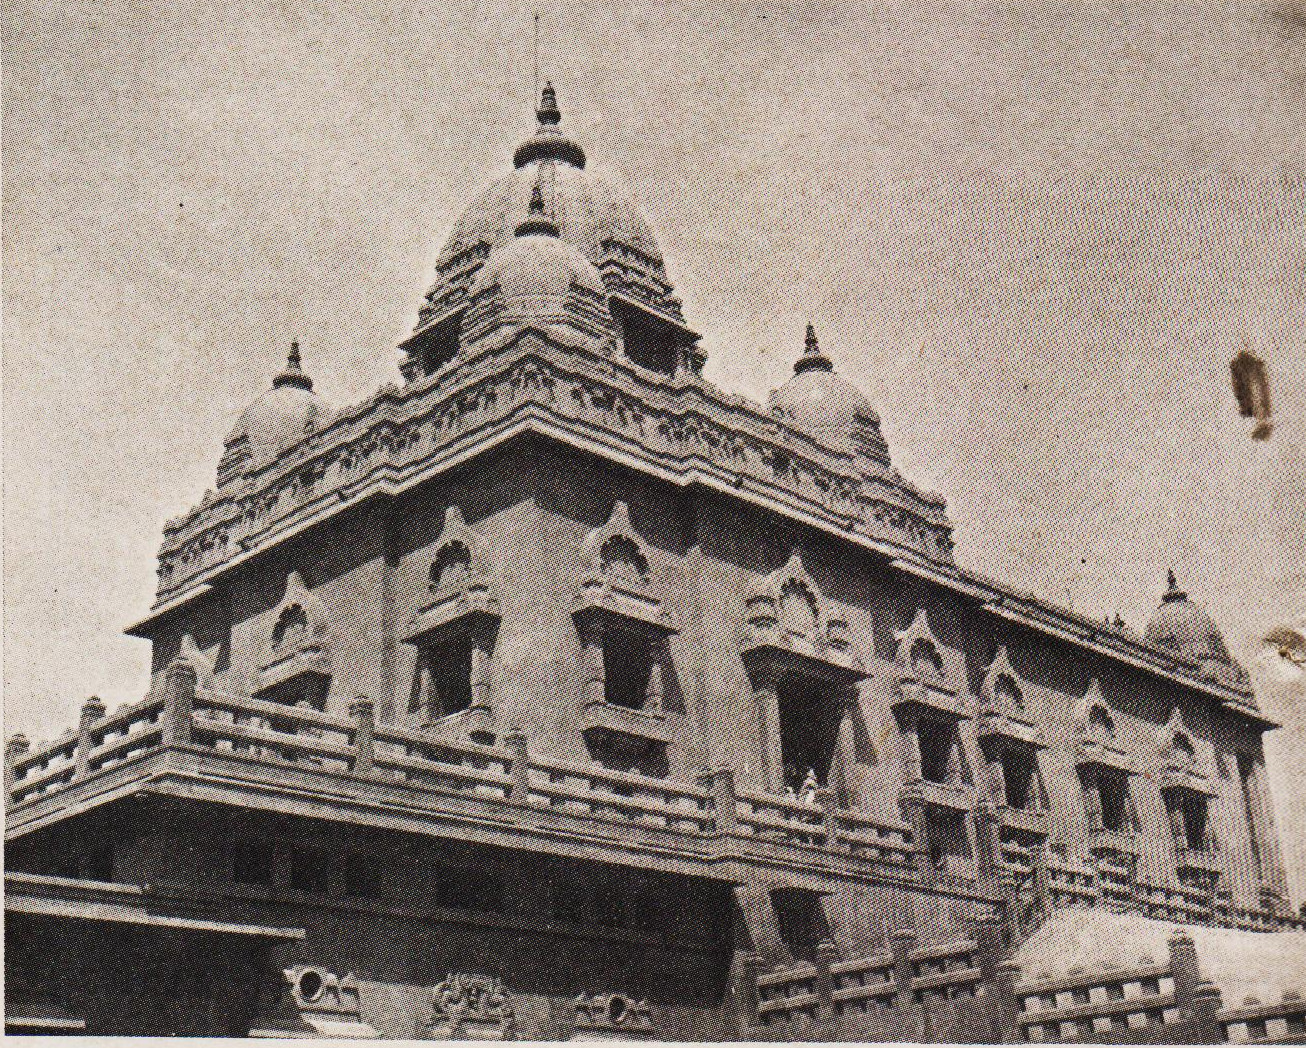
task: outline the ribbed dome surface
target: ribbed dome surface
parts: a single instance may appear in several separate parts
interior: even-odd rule
[[[1173,573],[1169,577],[1169,587],[1159,608],[1145,629],[1144,636],[1149,643],[1175,651],[1194,660],[1208,659],[1228,663],[1232,661],[1226,644],[1216,623],[1204,609],[1190,600],[1185,592],[1179,589]]]
[[[469,292],[472,298],[491,285],[497,283],[506,301],[534,298],[559,298],[566,295],[574,283],[600,295],[604,295],[604,285],[597,270],[577,249],[555,236],[539,234],[514,236],[510,242],[492,252],[473,280]]]
[[[248,443],[250,454],[256,459],[270,457],[286,444],[319,427],[331,412],[324,400],[313,391],[311,378],[301,370],[298,345],[294,344],[285,370],[274,379],[272,388],[263,393],[244,409],[224,442],[227,446],[244,437]]]
[[[659,271],[664,271],[661,251],[648,225],[628,198],[599,179],[567,162],[551,159],[536,159],[501,177],[477,197],[458,219],[436,265],[441,270],[455,257],[483,242],[493,249],[512,241],[519,217],[527,211],[533,187],[540,184],[547,211],[557,225],[561,238],[579,250],[584,257],[596,265],[602,260],[604,241],[613,240],[633,248],[652,259]]]
[[[820,352],[814,332],[809,324],[805,351],[795,365],[795,375],[771,395],[771,409],[786,420],[818,437],[824,443],[838,447],[852,439],[857,430],[869,427],[878,431],[879,418],[867,397],[851,382],[836,374],[829,359]]]

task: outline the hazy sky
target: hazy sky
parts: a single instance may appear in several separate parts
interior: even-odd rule
[[[614,3],[595,5],[441,3],[10,2],[4,5],[5,730],[54,735],[92,692],[113,704],[138,698],[146,685],[147,646],[119,632],[150,607],[162,521],[191,507],[212,482],[223,436],[241,407],[265,387],[296,336],[321,393],[339,406],[397,378],[395,344],[409,331],[448,227],[531,127],[531,11],[541,11],[543,65],[595,170],[629,186],[658,234],[688,317],[704,334],[710,380],[760,399],[787,376],[809,318],[841,370],[862,384],[881,412],[895,462],[908,477],[947,496],[963,564],[1097,616],[1119,612],[1139,629],[1156,605],[1170,564],[1243,656],[1274,603],[1266,584],[1264,450],[1252,447],[1229,392],[1227,361],[1246,337],[1271,357],[1301,359],[1306,325],[1306,6],[1290,3]],[[1285,754],[1306,754],[1306,710],[1270,709],[1290,722],[1274,746],[1280,810],[1299,886],[1306,868],[1306,802],[1288,797]]]

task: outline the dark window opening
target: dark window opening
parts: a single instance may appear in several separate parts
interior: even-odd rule
[[[1101,706],[1095,706],[1089,711],[1089,734],[1096,742],[1103,743],[1113,741],[1115,737],[1115,724],[1109,712]]]
[[[482,869],[458,867],[445,867],[437,872],[437,904],[443,908],[487,912],[500,912],[503,908],[503,886],[501,878],[495,873]]]
[[[345,891],[347,895],[355,898],[378,899],[381,895],[378,864],[373,857],[362,853],[354,852],[347,855],[345,867]]]
[[[472,642],[468,637],[428,647],[423,654],[422,678],[417,698],[417,707],[429,722],[466,710],[472,703]]]
[[[816,947],[822,942],[831,939],[830,928],[826,919],[820,895],[814,892],[787,888],[773,890],[771,895],[781,941],[796,960],[813,961],[816,955]]]
[[[310,707],[320,711],[324,709],[329,688],[329,679],[318,673],[303,673],[261,691],[254,696],[260,700],[292,707]]]
[[[780,683],[778,689],[780,729],[780,744],[785,788],[800,796],[812,786],[833,788],[841,794],[844,786],[835,763],[844,706],[831,693],[830,687],[809,679],[786,677]],[[839,797],[840,802],[845,803],[847,798]]]
[[[912,668],[918,678],[924,681],[943,681],[945,674],[945,667],[941,656],[937,648],[931,641],[923,637],[916,639],[910,650],[910,660]]]
[[[1192,851],[1205,851],[1208,846],[1208,805],[1205,797],[1194,793],[1184,792],[1172,803],[1177,806],[1182,826],[1182,834],[1179,844]]]
[[[1103,774],[1099,776],[1097,785],[1100,799],[1102,826],[1109,831],[1122,832],[1132,829],[1127,781],[1124,775]]]
[[[274,850],[270,844],[263,842],[246,842],[236,847],[233,856],[233,880],[238,883],[252,885],[271,885],[273,877]]]
[[[948,870],[954,861],[963,862],[970,858],[970,846],[964,815],[960,812],[943,809],[933,809],[928,812],[926,819],[927,852],[932,865],[938,870]]]
[[[460,585],[465,581],[471,570],[471,554],[466,545],[458,541],[448,543],[440,549],[430,569],[430,590],[435,591]]]
[[[1034,810],[1041,807],[1038,788],[1037,761],[1033,752],[1022,750],[1007,749],[1001,754],[1001,762],[1003,770],[1006,805],[1012,808],[1024,810]]]
[[[673,328],[655,321],[642,312],[620,304],[613,309],[621,325],[624,350],[628,358],[643,367],[669,375],[674,374],[679,354],[678,344]]]
[[[319,848],[297,847],[291,851],[290,878],[291,889],[309,893],[326,894],[328,886],[328,854]]]
[[[924,780],[939,783],[959,783],[962,778],[960,764],[960,741],[956,725],[952,723],[923,719],[916,725],[921,761],[921,775]]]
[[[84,858],[83,864],[84,876],[88,879],[96,881],[109,882],[114,881],[114,849],[111,843],[91,849]]]
[[[604,697],[608,703],[634,709],[642,708],[646,700],[654,661],[651,641],[635,632],[616,628],[605,629],[602,643],[604,667]]]
[[[298,604],[292,604],[281,612],[274,626],[272,634],[272,645],[275,650],[295,646],[307,640],[309,631],[309,624],[305,610]]]

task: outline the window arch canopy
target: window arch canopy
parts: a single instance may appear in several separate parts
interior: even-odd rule
[[[494,568],[483,536],[467,525],[460,508],[457,504],[446,507],[442,529],[434,544],[435,550],[426,568],[426,588],[430,596],[414,611],[402,640],[417,643],[436,639],[437,634],[472,626],[481,621],[497,623],[500,618],[498,590]]]
[[[664,634],[675,632],[671,617],[653,580],[650,549],[633,526],[628,505],[623,501],[617,501],[607,521],[587,534],[583,542],[584,572],[578,591],[576,613],[598,611],[635,621]]]
[[[994,658],[985,671],[980,687],[980,737],[999,736],[1037,746],[1042,745],[1042,738],[1031,712],[1027,684],[1012,666],[1006,646],[999,646]]]
[[[964,719],[970,716],[965,699],[956,683],[957,672],[953,661],[945,656],[945,649],[931,628],[926,610],[920,607],[909,625],[895,634],[896,647],[894,660],[897,674],[899,695],[893,706],[901,719],[907,711],[926,709],[953,719]]]
[[[754,660],[763,653],[792,664],[795,669],[805,660],[813,671],[831,673],[852,682],[865,676],[862,659],[845,615],[830,605],[808,572],[798,551],[794,550],[784,565],[756,583],[746,597],[743,649],[746,659]]]
[[[311,591],[298,571],[292,569],[288,574],[283,597],[270,615],[271,622],[264,640],[258,675],[259,690],[264,691],[304,677],[303,683],[311,684],[309,690],[323,697],[331,675],[331,654],[328,639],[328,617],[319,597]]]

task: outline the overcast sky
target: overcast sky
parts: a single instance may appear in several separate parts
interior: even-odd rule
[[[1242,657],[1274,609],[1266,568],[1267,449],[1252,447],[1229,392],[1227,362],[1245,338],[1272,359],[1299,361],[1306,341],[1306,5],[1287,3],[734,3],[483,4],[159,2],[13,0],[4,5],[4,192],[5,730],[57,734],[91,692],[114,704],[139,698],[146,684],[147,646],[119,632],[150,607],[162,522],[199,502],[235,414],[266,386],[296,336],[322,395],[339,406],[397,378],[395,345],[410,329],[441,242],[460,210],[531,129],[531,10],[541,11],[543,67],[596,171],[628,186],[658,233],[688,318],[704,335],[710,380],[759,399],[786,377],[810,319],[837,365],[872,396],[899,469],[947,497],[963,564],[1096,616],[1119,613],[1140,629],[1157,603],[1168,565],[1213,613]],[[1290,722],[1274,747],[1280,810],[1300,891],[1306,866],[1306,801],[1290,801],[1284,753],[1306,753],[1306,711],[1270,709]]]

